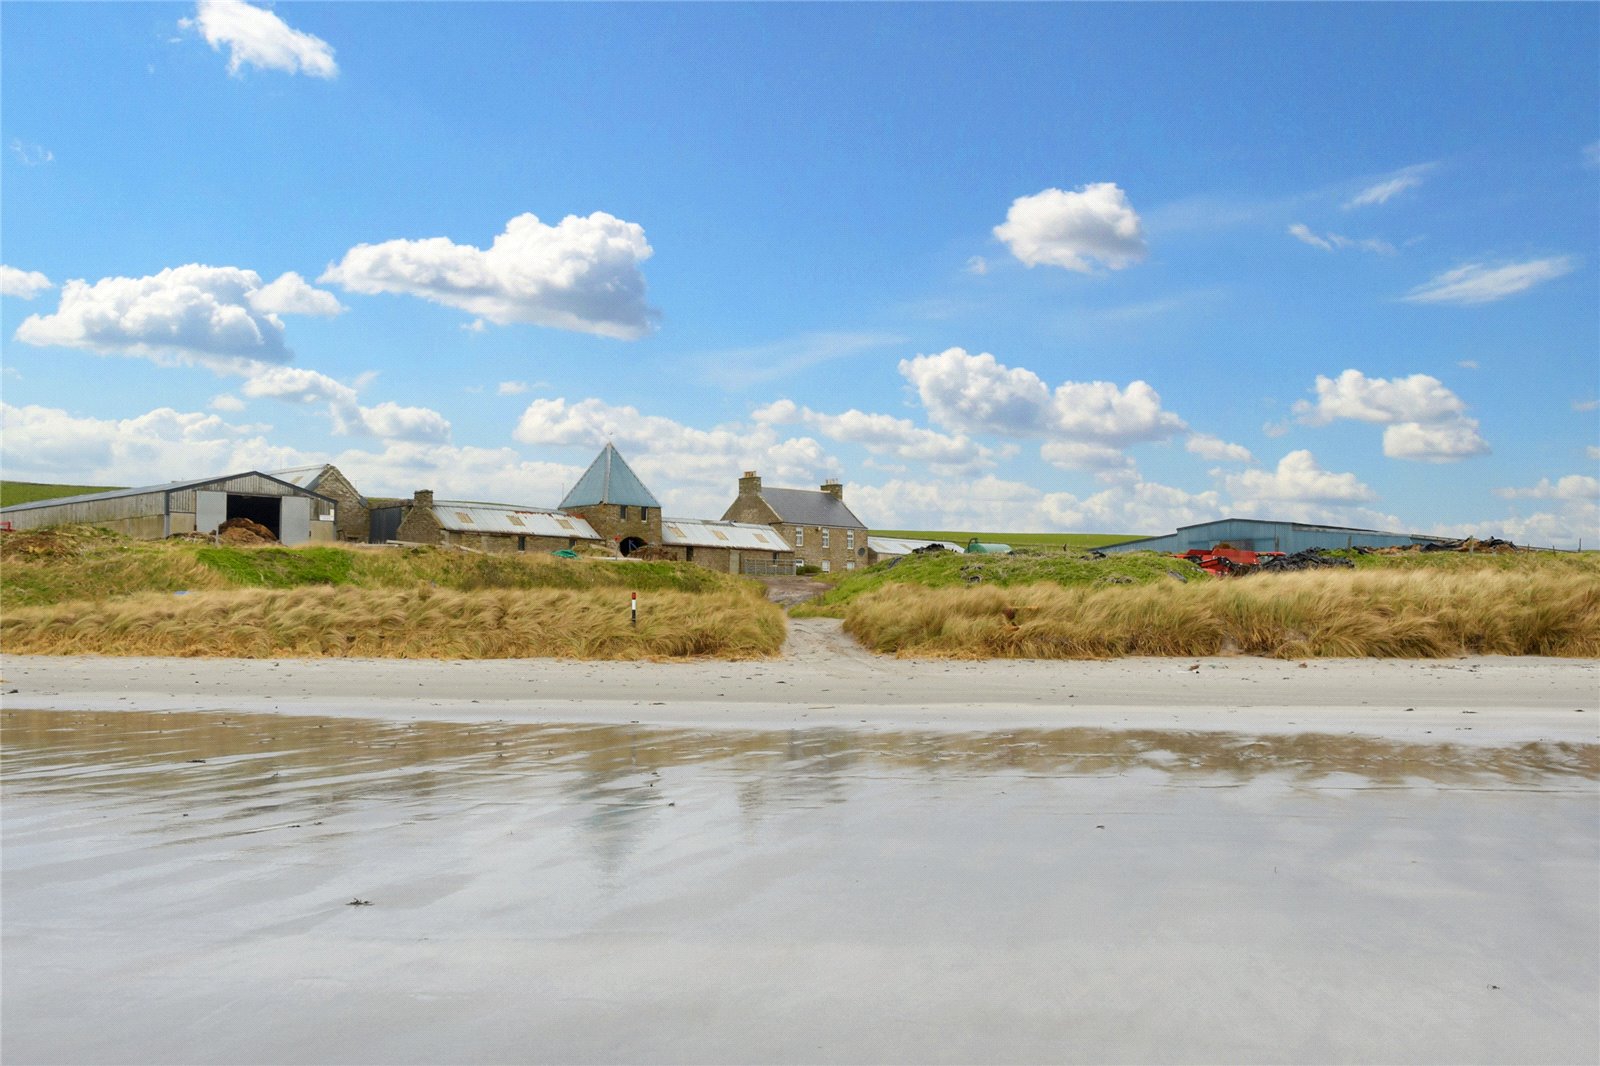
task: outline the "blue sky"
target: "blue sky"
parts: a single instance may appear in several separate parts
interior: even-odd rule
[[[791,487],[840,477],[854,510],[872,527],[1148,532],[1231,514],[1591,544],[1600,541],[1600,8],[1595,5],[793,5],[6,4],[0,14],[0,263],[5,477],[122,485],[333,460],[368,494],[461,496],[552,507],[609,438],[675,514],[720,516],[744,468]]]

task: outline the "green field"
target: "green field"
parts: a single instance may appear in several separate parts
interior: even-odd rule
[[[1141,538],[1148,534],[1054,533],[1014,533],[955,531],[872,530],[869,535],[896,538],[948,541],[964,545],[974,538],[987,543],[1004,543],[1014,547],[1075,548],[1095,548]]]
[[[122,486],[100,486],[51,484],[14,481],[0,481],[0,507],[10,506],[50,499],[107,491]]]

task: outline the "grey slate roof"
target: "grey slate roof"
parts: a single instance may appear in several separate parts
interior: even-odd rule
[[[824,526],[865,529],[866,527],[842,501],[823,491],[780,488],[763,488],[759,495],[777,514],[783,523],[795,525]]]
[[[627,464],[613,444],[607,443],[588,469],[560,503],[561,509],[599,504],[660,507],[659,502]]]

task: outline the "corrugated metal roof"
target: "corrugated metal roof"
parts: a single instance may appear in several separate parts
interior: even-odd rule
[[[329,468],[330,464],[320,463],[305,466],[267,472],[271,476],[303,488],[314,489],[316,484]]]
[[[663,545],[730,548],[734,549],[788,552],[793,550],[789,544],[773,527],[759,524],[695,519],[663,518]]]
[[[102,492],[55,498],[13,505],[3,508],[0,512],[9,512],[92,502],[145,495],[181,491],[244,477],[257,476],[280,480],[276,475],[254,470],[247,470],[226,475],[179,481],[147,486],[110,490]],[[304,489],[299,484],[295,488]]]
[[[585,520],[556,511],[503,504],[463,501],[435,501],[432,509],[442,528],[453,532],[527,535],[597,540],[602,539]]]
[[[560,503],[562,509],[600,504],[639,506],[660,508],[660,504],[629,466],[612,444],[608,443],[573,488]]]
[[[937,545],[951,551],[960,552],[965,550],[963,545],[953,542],[871,536],[867,540],[871,551],[883,556],[902,556],[911,554],[919,549]]]
[[[842,501],[823,491],[780,488],[762,488],[760,495],[777,514],[782,522],[793,525],[826,526],[865,529],[864,525]]]

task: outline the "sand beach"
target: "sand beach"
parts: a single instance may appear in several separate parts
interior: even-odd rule
[[[876,659],[818,620],[797,623],[785,658],[751,663],[276,661],[7,658],[4,662],[2,1052],[6,1062],[1222,1062],[1583,1062],[1600,1056],[1600,672],[1578,660],[953,662]]]

